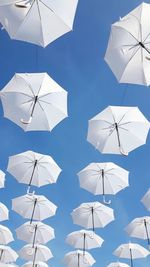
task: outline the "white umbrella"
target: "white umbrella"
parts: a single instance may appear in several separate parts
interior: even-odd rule
[[[13,249],[8,246],[0,245],[0,262],[7,263],[11,263],[16,261],[18,257],[18,255]]]
[[[77,250],[76,251],[72,251],[66,254],[64,258],[64,263],[69,267],[88,267],[92,266],[95,262],[95,260],[90,253],[87,252],[86,251],[84,256],[83,251]]]
[[[48,184],[56,183],[58,177],[61,171],[61,170],[54,160],[49,155],[45,155],[41,154],[31,151],[27,151],[23,153],[22,153],[9,157],[8,168],[7,166],[7,171],[11,174],[16,178],[18,182],[28,184],[29,187],[28,190],[29,191],[31,185],[37,186],[39,187]]]
[[[20,40],[36,44],[45,47],[52,42],[64,34],[72,30],[73,28],[73,24],[77,6],[79,0],[50,0],[52,1],[44,0],[5,0],[1,0],[0,7],[0,21],[3,26],[6,30],[12,39]]]
[[[0,225],[0,244],[2,245],[6,245],[11,242],[14,241],[13,235],[12,234],[10,230],[6,227],[2,225]]]
[[[39,261],[37,261],[34,263],[34,267],[48,267],[48,266],[45,262]],[[33,267],[33,263],[34,262],[30,261],[21,266],[22,267]]]
[[[91,202],[87,203],[82,203],[80,206],[73,210],[73,211],[71,214],[73,221],[73,223],[84,227],[87,229],[92,228],[94,233],[95,229],[95,228],[99,228],[104,227],[108,224],[114,220],[114,214],[113,209],[110,208],[104,205],[99,202]]]
[[[128,186],[129,186],[128,178],[129,172],[115,164],[110,162],[105,162],[107,163],[92,163],[90,164],[78,173],[80,185],[80,187],[85,189],[95,195],[103,195],[103,202],[109,205],[110,201],[108,203],[105,199],[105,195],[108,194],[113,194],[113,195],[117,193],[121,190]]]
[[[35,262],[38,261],[47,261],[53,257],[53,256],[50,249],[47,247],[43,245],[35,244],[35,246],[33,249],[32,244],[27,244],[29,245],[25,245],[19,252],[19,256],[23,259],[31,261],[33,261],[33,262],[32,266],[34,267],[35,266]]]
[[[6,206],[2,203],[0,201],[0,221],[8,220],[9,218],[9,211]]]
[[[66,239],[66,242],[75,248],[79,249],[83,249],[83,253],[85,254],[85,250],[88,249],[88,250],[90,249],[102,247],[101,246],[104,240],[99,236],[96,234],[93,235],[93,231],[81,230],[80,231],[76,231],[69,234]]]
[[[137,107],[131,107],[113,106],[109,106],[89,121],[88,133],[87,140],[93,145],[102,153],[108,153],[128,155],[129,152],[142,145],[145,144],[150,125],[148,121],[140,111]]]
[[[148,211],[150,211],[150,187],[148,190],[141,200],[141,201]]]
[[[32,222],[32,224],[29,223],[31,222],[26,222],[18,228],[16,230],[17,238],[29,243],[32,243],[33,246],[33,248],[35,243],[40,243],[45,244],[49,241],[55,238],[54,231],[54,229],[48,225],[45,224],[41,222]]]
[[[150,246],[150,217],[146,216],[142,217],[136,218],[129,223],[125,229],[126,231],[129,235],[129,236],[142,239],[146,240],[147,238],[149,248]]]
[[[113,254],[118,257],[121,258],[123,258],[130,259],[131,263],[131,267],[133,267],[133,259],[137,259],[147,257],[149,255],[149,251],[140,245],[135,243],[126,243],[128,244],[123,244],[118,247],[114,252]]]
[[[118,262],[113,262],[106,266],[109,267],[130,267],[128,264],[117,261]]]
[[[105,57],[105,60],[108,64],[119,82],[126,83],[140,84],[145,85],[149,85],[150,83],[150,32],[149,28],[150,20],[150,4],[146,3],[143,3],[136,8],[137,9],[132,10],[129,14],[122,18],[117,22],[112,25],[111,32],[107,49]]]
[[[32,220],[43,220],[50,217],[55,215],[57,207],[56,205],[55,205],[44,196],[43,195],[27,194],[16,198],[12,200],[12,210],[13,210],[25,218],[30,219],[30,223],[32,223]]]
[[[5,174],[1,169],[0,171],[0,188],[4,188],[5,178]]]
[[[22,128],[26,131],[50,131],[61,121],[68,116],[67,113],[67,92],[61,87],[46,73],[22,73],[18,74],[15,74],[11,80],[4,88],[1,92],[1,98],[4,111],[4,116],[12,121]]]

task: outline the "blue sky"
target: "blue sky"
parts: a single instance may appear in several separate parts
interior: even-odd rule
[[[58,267],[63,265],[62,261],[65,253],[74,249],[65,244],[66,235],[71,232],[82,228],[73,224],[70,214],[73,209],[83,202],[101,200],[101,197],[95,196],[80,188],[76,173],[92,162],[104,162],[111,161],[125,168],[130,171],[130,187],[123,191],[112,197],[112,203],[111,207],[114,208],[116,220],[104,228],[96,231],[105,241],[101,249],[97,249],[90,251],[96,261],[95,266],[105,266],[112,261],[117,259],[111,254],[115,248],[122,243],[130,241],[123,228],[134,218],[149,214],[140,201],[140,200],[150,186],[150,142],[149,137],[146,145],[141,147],[130,153],[128,157],[123,157],[119,155],[104,155],[95,150],[93,146],[86,141],[88,120],[109,105],[117,105],[138,106],[145,116],[150,120],[150,89],[144,86],[119,84],[109,68],[103,60],[109,36],[111,24],[126,14],[141,3],[141,1],[135,0],[79,0],[79,3],[74,25],[74,31],[67,34],[61,37],[44,49],[27,43],[16,41],[12,41],[4,30],[0,31],[0,88],[3,88],[16,72],[46,72],[65,89],[68,91],[68,107],[69,117],[56,126],[52,132],[30,132],[26,133],[20,128],[8,120],[3,118],[2,106],[0,106],[0,169],[6,170],[9,156],[29,150],[51,155],[58,164],[63,170],[58,180],[57,184],[46,186],[36,190],[36,193],[45,195],[59,207],[56,216],[44,221],[55,228],[56,239],[47,244],[54,255],[53,259],[49,261],[49,266]],[[26,193],[26,186],[22,184],[18,184],[14,178],[7,173],[6,176],[6,187],[0,191],[0,201],[6,204],[10,210],[10,220],[2,223],[11,229],[15,237],[15,229],[26,221],[11,210],[11,199]],[[145,267],[149,266],[150,256],[146,259],[138,260],[135,261],[135,266]],[[10,245],[17,251],[26,243],[17,240]],[[146,242],[134,239],[129,239],[132,240],[146,246]],[[18,259],[17,263],[21,265],[24,261]]]

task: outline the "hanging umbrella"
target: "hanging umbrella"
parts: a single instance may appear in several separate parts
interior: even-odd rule
[[[34,151],[26,151],[26,152],[9,157],[8,168],[7,166],[7,171],[11,174],[16,178],[18,182],[28,184],[28,193],[30,189],[31,184],[32,185],[37,186],[39,187],[48,184],[56,183],[58,177],[61,171],[61,170],[54,160],[49,156],[33,152]]]
[[[5,173],[4,172],[0,170],[0,188],[4,188],[5,178]]]
[[[73,24],[75,16],[78,0],[67,1],[65,0],[54,0],[50,1],[44,0],[9,0],[5,0],[1,0],[0,7],[0,21],[3,26],[6,30],[11,38],[11,39],[20,40],[36,44],[45,47],[50,43],[66,33],[73,29]]]
[[[31,243],[33,243],[32,244],[34,248],[35,243],[40,243],[45,244],[49,241],[55,238],[54,231],[54,229],[48,225],[45,224],[41,222],[32,222],[32,224],[29,223],[31,222],[26,222],[18,228],[16,230],[17,238],[26,242]]]
[[[40,261],[36,261],[34,265],[34,267],[48,267],[48,265],[44,262]],[[30,261],[21,266],[22,267],[33,267],[33,263],[34,262]]]
[[[111,28],[111,32],[107,49],[105,57],[105,60],[108,64],[119,82],[124,83],[128,83],[146,85],[150,85],[150,32],[149,28],[150,20],[150,4],[146,3],[143,3],[135,9],[130,12],[130,13],[113,24]]]
[[[126,230],[126,231],[129,235],[129,236],[142,239],[146,240],[147,238],[149,249],[150,247],[150,217],[146,216],[143,217],[137,218],[136,218],[129,223],[125,230]]]
[[[11,263],[16,261],[18,257],[18,255],[13,249],[8,246],[0,245],[0,262],[7,263]]]
[[[148,190],[141,200],[141,201],[148,211],[150,211],[150,187]]]
[[[135,243],[126,243],[128,244],[123,244],[118,247],[114,252],[113,254],[118,257],[121,258],[123,258],[130,259],[131,263],[131,267],[133,267],[133,259],[137,259],[147,257],[149,255],[149,251],[140,245]]]
[[[143,115],[137,107],[131,107],[113,106],[109,106],[89,121],[89,124],[87,140],[93,145],[102,153],[108,153],[128,155],[129,152],[142,145],[145,144],[150,125],[147,119]]]
[[[26,195],[19,197],[16,198],[12,200],[12,210],[13,210],[25,218],[30,219],[30,223],[32,223],[33,220],[43,220],[50,217],[55,215],[57,207],[44,196],[43,195],[27,194]]]
[[[9,219],[9,212],[7,208],[4,204],[0,202],[0,221],[4,221]]]
[[[99,228],[104,227],[108,224],[114,220],[114,214],[113,209],[110,208],[104,205],[99,202],[90,202],[88,203],[82,203],[78,208],[74,209],[72,213],[71,214],[73,221],[73,223],[81,226],[86,228],[87,229],[92,228],[94,233],[95,229],[95,228]]]
[[[2,245],[6,245],[11,242],[14,241],[13,235],[12,234],[10,230],[6,227],[2,225],[0,225],[0,244]]]
[[[87,252],[86,251],[84,256],[83,253],[83,252],[79,250],[75,250],[77,251],[73,251],[66,254],[64,258],[64,264],[68,266],[69,267],[88,267],[92,266],[95,262],[95,261],[91,254]]]
[[[106,266],[109,267],[130,267],[128,264],[117,261],[118,262],[113,262]]]
[[[104,240],[99,236],[96,234],[93,235],[93,231],[81,230],[80,231],[76,231],[69,234],[66,239],[66,242],[75,248],[79,249],[83,249],[83,253],[85,254],[85,250],[90,249],[102,247],[101,246]]]
[[[19,252],[19,256],[23,259],[31,261],[33,261],[33,265],[31,266],[35,266],[35,262],[38,261],[47,261],[53,257],[53,256],[49,248],[43,245],[35,244],[35,246],[33,249],[32,244],[27,244],[29,245],[25,245]]]
[[[15,74],[11,80],[4,88],[1,92],[1,98],[4,111],[4,116],[12,121],[22,128],[26,131],[50,131],[62,120],[67,117],[67,92],[58,85],[53,79],[49,77],[47,73],[24,73],[26,74],[21,73],[19,74]]]
[[[129,172],[115,164],[110,162],[106,163],[92,163],[90,164],[78,173],[80,185],[80,187],[85,189],[95,195],[103,195],[103,202],[109,205],[110,201],[109,202],[105,200],[105,195],[108,194],[113,194],[113,195],[117,193],[121,190],[128,186],[129,186],[128,179]]]

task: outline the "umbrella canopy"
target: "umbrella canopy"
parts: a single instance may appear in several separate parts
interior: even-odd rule
[[[49,1],[45,0],[1,0],[0,7],[0,21],[3,26],[6,30],[11,38],[12,39],[20,40],[36,44],[45,47],[52,42],[64,34],[72,30],[73,28],[73,24],[77,6],[79,0],[63,0],[61,1],[57,0],[53,0]]]
[[[102,244],[104,240],[99,236],[96,234],[93,235],[93,231],[81,230],[80,231],[76,231],[69,234],[66,239],[66,242],[75,248],[79,249],[83,249],[84,255],[86,249],[92,249],[101,247]]]
[[[5,174],[1,169],[0,171],[0,188],[4,188],[5,178]]]
[[[34,264],[35,267],[48,267],[48,265],[44,262],[40,261],[36,261]],[[33,263],[34,262],[30,261],[28,262],[21,266],[24,267],[33,267]]]
[[[45,244],[49,241],[55,238],[54,231],[54,229],[48,225],[45,224],[41,222],[32,222],[32,224],[29,223],[31,222],[26,222],[18,228],[16,230],[17,238],[26,242],[31,243],[32,243],[33,246],[33,248],[35,243],[40,243]]]
[[[6,227],[2,225],[0,225],[0,244],[5,245],[6,245],[11,242],[14,241],[13,235],[12,234],[10,230]]]
[[[128,264],[117,261],[118,262],[113,262],[106,266],[109,267],[130,267]]]
[[[146,85],[150,85],[150,32],[149,28],[150,20],[150,4],[146,3],[142,3],[142,4],[132,11],[129,14],[122,18],[117,22],[113,24],[111,28],[111,32],[107,49],[105,57],[105,60],[108,64],[119,82],[124,83],[129,83]]]
[[[53,256],[49,248],[43,245],[35,244],[35,246],[33,249],[32,244],[27,244],[29,245],[25,245],[19,252],[19,256],[23,259],[31,261],[33,261],[33,266],[34,266],[36,261],[47,261],[53,257]]]
[[[141,200],[141,201],[148,211],[150,211],[150,187],[148,190]]]
[[[95,228],[98,228],[104,227],[108,224],[114,220],[114,214],[113,209],[110,208],[104,205],[99,202],[91,202],[87,203],[82,203],[80,206],[73,210],[73,211],[71,214],[73,221],[73,223],[81,226],[86,228],[87,229],[92,228],[94,232]]]
[[[95,262],[95,261],[91,254],[87,252],[86,251],[84,255],[83,252],[79,250],[75,250],[77,251],[73,251],[66,254],[64,258],[64,264],[68,266],[69,267],[88,267],[92,266]]]
[[[67,113],[67,92],[56,83],[53,79],[49,77],[47,73],[24,73],[26,74],[21,73],[19,74],[15,74],[11,80],[4,88],[1,92],[1,98],[4,111],[4,116],[12,121],[22,128],[26,131],[50,131],[61,121],[68,116]]]
[[[13,249],[8,246],[0,245],[0,261],[4,263],[11,263],[16,261],[18,257],[18,255]]]
[[[78,173],[80,185],[80,187],[85,189],[95,195],[103,195],[103,200],[105,204],[105,202],[108,204],[105,199],[105,195],[108,194],[113,194],[113,195],[117,193],[121,190],[128,186],[129,186],[128,178],[129,172],[115,164],[110,162],[106,163],[92,163],[90,164]]]
[[[4,221],[9,219],[9,211],[5,205],[4,204],[0,202],[0,221]]]
[[[50,217],[55,215],[57,207],[56,205],[55,205],[44,196],[43,195],[27,194],[16,198],[12,200],[12,210],[13,210],[25,218],[30,219],[30,223],[32,223],[32,220],[43,220]]]
[[[146,240],[146,238],[148,242],[148,246],[150,246],[150,217],[146,216],[142,217],[136,218],[135,219],[131,221],[125,229],[128,234],[132,237],[138,238]]]
[[[58,177],[61,171],[61,170],[54,160],[50,156],[41,154],[31,151],[27,151],[23,153],[22,153],[9,157],[8,168],[7,166],[7,171],[11,174],[16,178],[18,182],[28,184],[29,188],[29,190],[31,185],[38,186],[38,187],[49,184],[56,183]]]
[[[114,252],[113,254],[118,257],[120,258],[124,258],[132,260],[131,261],[131,267],[133,267],[133,259],[137,259],[146,257],[150,254],[149,251],[140,245],[135,243],[126,243],[128,244],[123,244],[118,247]]]
[[[89,121],[88,133],[87,140],[93,145],[102,153],[108,153],[128,155],[129,152],[142,145],[145,144],[150,125],[147,119],[143,115],[137,107],[131,107],[113,106],[109,106]]]

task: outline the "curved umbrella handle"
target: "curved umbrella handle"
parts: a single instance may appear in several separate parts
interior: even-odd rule
[[[103,203],[107,205],[110,205],[111,204],[111,200],[106,201],[105,196],[104,194],[103,197]]]
[[[126,156],[128,156],[128,152],[126,152],[120,147],[119,147],[121,155]]]
[[[32,117],[31,115],[28,121],[26,121],[23,119],[19,120],[24,124],[26,124],[26,125],[31,123],[32,121]]]

